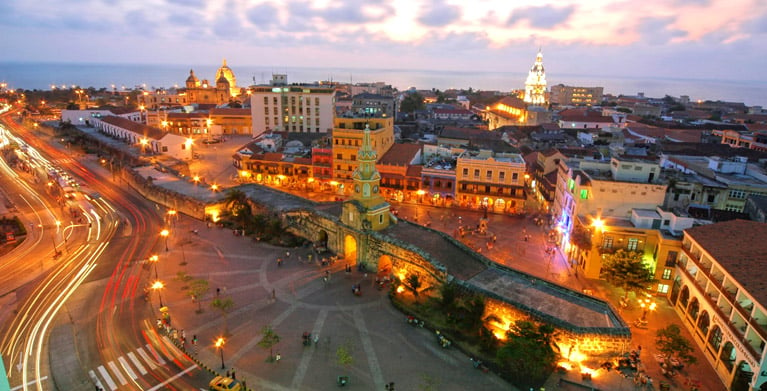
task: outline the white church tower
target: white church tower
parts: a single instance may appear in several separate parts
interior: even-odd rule
[[[543,105],[547,104],[545,95],[547,86],[542,59],[542,53],[540,48],[534,64],[530,70],[525,85],[524,101],[533,105]]]

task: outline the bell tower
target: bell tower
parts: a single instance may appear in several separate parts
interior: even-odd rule
[[[525,88],[524,101],[533,105],[546,105],[546,98],[545,94],[547,85],[544,66],[543,67],[542,52],[540,48],[534,64],[531,68],[525,83]]]
[[[341,218],[344,223],[354,226],[359,226],[365,229],[380,230],[389,226],[389,219],[390,207],[380,192],[380,174],[376,168],[377,152],[372,148],[369,124],[363,131],[363,139],[357,158],[359,165],[352,175],[353,185],[352,197],[344,206]]]

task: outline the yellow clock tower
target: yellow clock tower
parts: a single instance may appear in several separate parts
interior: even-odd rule
[[[380,192],[380,175],[375,166],[377,155],[371,144],[370,129],[366,124],[363,134],[362,144],[359,150],[357,158],[359,164],[352,175],[352,198],[344,204],[342,219],[344,223],[364,229],[371,229],[377,231],[388,227],[390,218],[390,207]]]

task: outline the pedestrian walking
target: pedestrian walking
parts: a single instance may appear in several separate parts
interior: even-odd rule
[[[283,261],[281,257],[280,259],[278,256],[277,261],[278,267],[281,267]]]
[[[286,251],[286,258],[287,260],[290,256],[290,251]]]
[[[279,362],[281,359],[281,354],[278,352],[275,356],[275,362]]]

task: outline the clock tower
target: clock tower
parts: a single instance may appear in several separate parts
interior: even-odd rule
[[[380,175],[376,168],[377,152],[371,147],[370,126],[366,125],[363,131],[363,139],[357,158],[359,165],[352,175],[353,184],[352,197],[344,206],[343,210],[342,221],[347,224],[365,229],[380,230],[388,227],[390,218],[390,207],[380,192]]]

